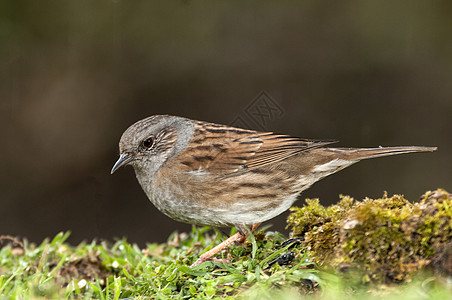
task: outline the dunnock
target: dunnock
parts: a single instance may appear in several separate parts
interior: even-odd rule
[[[203,254],[193,265],[206,261],[225,247],[235,241],[246,237],[249,231],[248,226],[259,224],[276,216],[287,210],[295,201],[300,193],[317,181],[363,159],[406,153],[435,151],[437,147],[425,147],[333,148],[322,147],[335,142],[331,140],[318,140],[304,139],[268,132],[260,132],[193,120],[181,117],[165,115],[155,115],[137,122],[128,128],[123,134],[119,142],[120,156],[110,172],[112,173],[122,166],[129,164],[133,166],[139,183],[152,203],[162,212],[173,219],[191,224],[224,227],[236,226],[238,232],[213,249]]]

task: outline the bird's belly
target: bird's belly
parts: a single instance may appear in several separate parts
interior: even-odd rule
[[[162,212],[173,219],[190,224],[226,227],[244,224],[253,224],[263,222],[275,217],[288,209],[295,201],[299,193],[315,182],[319,178],[300,176],[296,178],[284,177],[284,181],[276,182],[264,172],[256,173],[246,173],[242,176],[218,178],[202,172],[190,172],[177,176],[170,176],[162,172],[154,181],[144,184],[140,181],[147,177],[139,177],[139,181],[151,202]]]
[[[149,199],[161,212],[173,219],[181,222],[198,225],[205,225],[219,227],[229,227],[241,224],[254,224],[266,221],[280,214],[289,208],[295,202],[298,192],[288,196],[277,196],[274,198],[269,198],[267,204],[263,204],[262,202],[255,199],[239,199],[241,200],[230,199],[227,205],[206,205],[206,201],[202,201],[203,199],[192,200],[172,192],[164,191],[157,188],[147,193]]]

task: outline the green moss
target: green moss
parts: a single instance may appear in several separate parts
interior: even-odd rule
[[[326,208],[319,204],[318,199],[307,200],[307,205],[301,208],[292,208],[292,213],[288,219],[288,226],[292,227],[292,236],[305,236],[304,244],[314,260],[321,265],[330,265],[341,268],[352,266],[357,267],[364,273],[363,280],[368,280],[376,282],[398,282],[410,278],[414,272],[429,264],[435,254],[439,253],[452,238],[452,199],[450,194],[440,189],[425,194],[418,203],[411,203],[402,196],[396,195],[389,197],[385,194],[382,198],[376,199],[367,198],[362,201],[355,201],[350,197],[342,197],[339,203]]]
[[[248,241],[241,245],[233,244],[216,256],[229,261],[206,262],[193,268],[189,267],[199,256],[202,251],[218,244],[223,237],[219,231],[210,232],[208,226],[185,233],[173,233],[166,243],[151,243],[144,248],[128,243],[125,239],[111,243],[104,241],[87,243],[71,246],[65,242],[69,234],[59,234],[52,239],[47,239],[38,246],[11,236],[0,236],[0,299],[156,299],[356,299],[418,299],[420,294],[424,299],[452,299],[450,288],[442,278],[435,279],[428,273],[420,274],[410,283],[402,285],[367,285],[362,282],[373,278],[358,269],[338,274],[320,269],[312,262],[303,245],[281,246],[286,237],[279,233],[261,230],[251,235]],[[361,202],[355,202],[351,197],[343,197],[338,205],[327,208],[322,207],[317,201],[312,201],[312,205],[295,211],[304,212],[312,223],[292,219],[303,226],[303,233],[311,252],[317,251],[316,260],[321,261],[322,255],[329,255],[337,266],[339,258],[347,258],[350,265],[359,261],[361,238],[348,237],[347,251],[342,249],[345,228],[358,229],[360,225],[348,218],[350,212],[361,212],[368,218],[367,211],[372,208]],[[426,228],[433,237],[426,243],[433,249],[432,242],[442,244],[444,237],[435,235],[435,231],[443,231],[445,226],[450,226],[450,202],[447,197],[438,201],[434,200],[437,194],[432,193],[423,200],[427,204],[415,206],[413,211],[430,211],[424,216],[430,220]],[[446,268],[448,261],[452,266],[452,245],[434,262]],[[415,226],[423,216],[409,224],[402,223],[413,238],[411,242],[420,241]],[[270,263],[288,251],[292,252],[293,260],[283,265]],[[380,203],[388,207],[395,207],[403,211],[405,205],[391,203]],[[444,215],[438,223],[430,216]],[[380,216],[382,211],[373,209],[375,215]],[[329,246],[327,241],[333,241],[334,247]],[[352,252],[354,255],[334,254]],[[408,264],[401,264],[406,268],[413,268]],[[386,214],[394,215],[387,210]],[[383,229],[381,234],[387,235]]]

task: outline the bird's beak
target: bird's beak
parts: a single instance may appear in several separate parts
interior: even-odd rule
[[[128,153],[122,153],[119,158],[114,165],[111,171],[111,174],[113,174],[116,170],[134,160],[135,158],[132,154]]]

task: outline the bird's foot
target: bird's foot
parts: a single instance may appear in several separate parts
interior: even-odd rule
[[[236,241],[243,237],[239,232],[238,232],[233,235],[215,247],[201,255],[198,260],[194,262],[191,266],[192,267],[196,266],[204,262],[211,260],[214,255],[218,253],[231,244]]]

